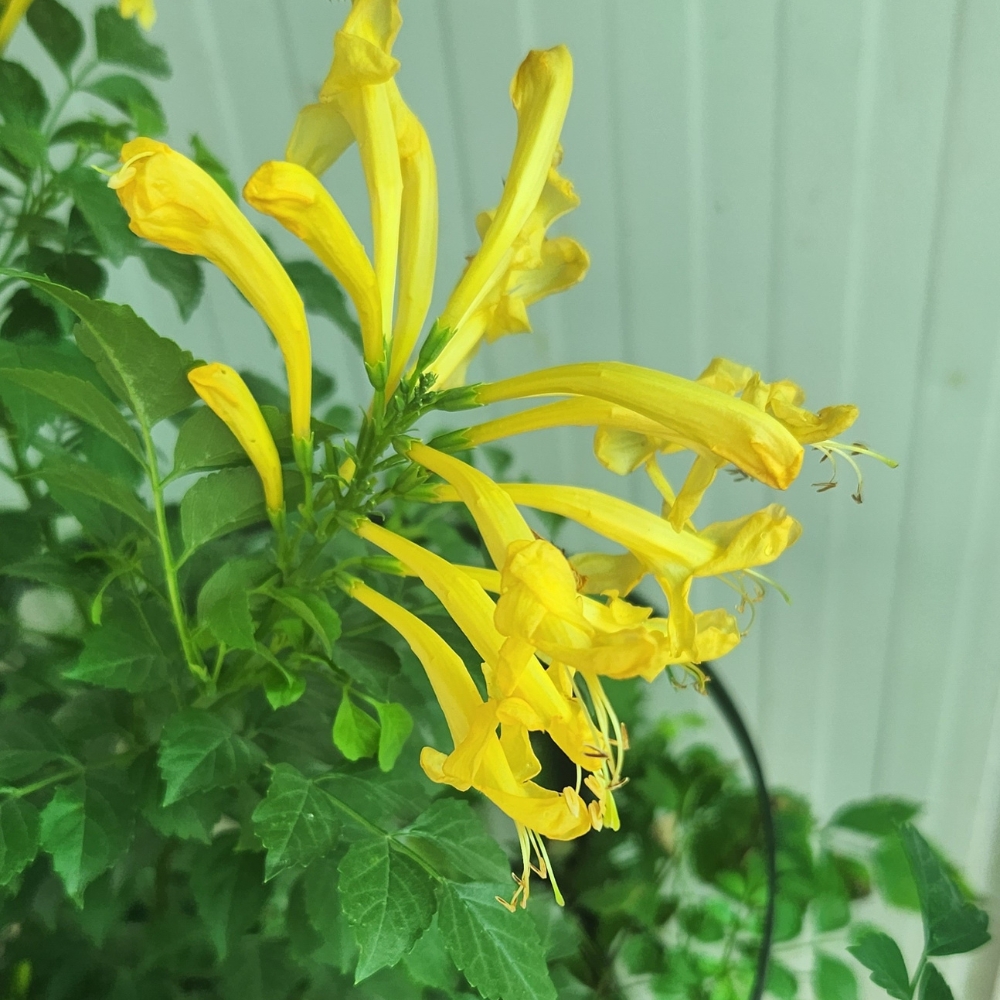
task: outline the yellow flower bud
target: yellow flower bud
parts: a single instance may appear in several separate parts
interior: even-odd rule
[[[270,430],[256,401],[240,375],[230,367],[219,363],[211,363],[188,371],[188,380],[200,397],[229,428],[235,436],[255,467],[262,481],[267,509],[273,515],[281,511],[284,505],[281,461]]]

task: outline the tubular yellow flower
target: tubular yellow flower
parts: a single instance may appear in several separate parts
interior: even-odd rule
[[[157,18],[154,0],[119,0],[119,10],[122,18],[137,18],[142,28],[148,32],[154,25]]]
[[[253,306],[274,334],[284,358],[291,402],[292,431],[300,450],[305,450],[311,438],[311,350],[308,327],[301,298],[272,251],[219,185],[191,160],[162,143],[140,137],[124,145],[121,152],[122,167],[108,180],[130,217],[130,229],[138,235],[180,253],[204,256],[226,274]]]
[[[348,592],[352,596],[392,625],[406,640],[422,663],[447,720],[455,748],[450,756],[425,746],[421,754],[421,765],[432,780],[453,785],[462,790],[474,786],[519,824],[550,839],[571,840],[590,830],[589,810],[572,787],[558,793],[517,777],[505,752],[502,739],[497,737],[498,715],[496,702],[484,703],[461,659],[432,629],[410,612],[358,581],[353,581]]]
[[[284,504],[281,462],[270,430],[255,399],[239,374],[227,365],[212,363],[189,370],[187,377],[190,383],[201,398],[232,431],[255,467],[262,481],[267,509],[273,516],[283,509]]]
[[[392,45],[402,23],[397,0],[353,0],[352,10],[334,39],[334,60],[320,92],[320,102],[333,103],[349,125],[358,144],[369,195],[374,239],[374,262],[381,298],[384,343],[388,344],[391,332],[399,242],[403,183],[398,142],[389,85],[400,64],[391,54]]]
[[[751,404],[704,385],[677,376],[619,362],[577,364],[545,369],[483,386],[477,392],[477,401],[484,404],[503,400],[545,395],[587,395],[626,407],[664,426],[671,438],[701,454],[713,454],[770,486],[786,489],[800,471],[803,455],[802,447],[783,425]]]
[[[312,173],[297,164],[272,160],[262,165],[246,183],[243,193],[248,203],[261,212],[273,218],[308,245],[344,287],[357,309],[362,335],[365,360],[372,365],[382,358],[383,340],[382,307],[376,275],[363,246],[334,200]]]
[[[0,3],[0,45],[0,54],[4,51],[18,25],[30,6],[33,0],[7,0],[6,4]]]
[[[354,142],[354,134],[347,120],[335,104],[320,102],[303,107],[298,115],[286,148],[285,159],[302,166],[319,178]]]
[[[391,80],[387,85],[397,134],[403,187],[400,226],[400,271],[397,314],[393,330],[390,367],[386,392],[390,395],[398,383],[425,321],[433,293],[438,237],[438,196],[436,168],[430,144],[423,126],[402,99],[395,81]]]
[[[452,294],[439,320],[442,329],[458,330],[491,290],[508,267],[512,245],[538,204],[554,160],[572,89],[572,59],[564,45],[543,51],[532,50],[521,64],[511,84],[511,98],[518,116],[518,134],[502,197],[480,247]]]

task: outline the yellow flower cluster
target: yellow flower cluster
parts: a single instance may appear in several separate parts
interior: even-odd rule
[[[619,823],[613,792],[623,783],[628,737],[602,687],[602,679],[654,678],[676,664],[701,677],[697,664],[728,653],[742,638],[736,618],[724,609],[694,612],[689,597],[695,578],[754,576],[797,540],[801,527],[779,504],[699,529],[691,519],[720,468],[729,465],[772,488],[786,489],[799,473],[806,444],[848,459],[861,448],[831,441],[856,420],[852,405],[806,411],[801,389],[789,381],[766,383],[750,368],[717,358],[696,381],[617,362],[566,365],[470,388],[474,404],[563,396],[452,435],[451,452],[546,426],[594,426],[596,458],[619,475],[644,466],[664,498],[657,514],[598,492],[573,486],[498,483],[451,454],[408,439],[399,445],[410,462],[440,479],[433,498],[463,503],[475,520],[493,562],[492,568],[456,566],[401,535],[355,515],[355,534],[388,554],[436,595],[481,657],[487,697],[483,698],[463,661],[427,624],[359,579],[343,579],[348,593],[398,630],[421,660],[447,721],[453,744],[450,752],[424,747],[420,762],[430,779],[462,790],[477,788],[516,822],[525,865],[509,908],[528,900],[530,871],[551,874],[543,838],[566,840]],[[304,241],[345,287],[359,316],[366,369],[382,405],[405,379],[432,377],[434,388],[462,385],[470,361],[483,342],[530,329],[528,306],[583,279],[589,263],[586,251],[569,236],[548,237],[549,226],[580,202],[562,174],[560,136],[572,89],[572,59],[564,46],[529,53],[510,84],[519,130],[498,206],[476,219],[481,241],[424,343],[422,372],[410,368],[410,359],[424,325],[433,292],[438,224],[436,168],[427,134],[398,91],[392,46],[401,25],[397,0],[353,0],[317,102],[302,109],[283,160],[263,164],[245,185],[244,199]],[[306,475],[311,468],[309,333],[301,300],[275,256],[233,202],[200,167],[162,143],[140,138],[122,148],[122,168],[110,179],[137,234],[179,252],[203,255],[227,274],[272,329],[286,361],[297,459]],[[271,513],[283,510],[281,463],[259,408],[233,369],[213,363],[190,372],[191,385],[235,433],[259,471]],[[373,234],[371,257],[318,177],[356,141],[368,186]],[[622,554],[585,553],[570,557],[530,528],[518,507],[562,514],[622,547]],[[562,789],[543,788],[530,734],[544,732],[576,767],[577,781]],[[625,598],[647,574],[661,586],[670,611],[664,619]],[[682,451],[694,454],[690,472],[676,495],[658,465],[658,455]],[[347,482],[355,472],[353,458],[338,473]]]

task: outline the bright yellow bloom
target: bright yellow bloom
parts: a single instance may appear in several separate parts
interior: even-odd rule
[[[240,375],[230,367],[219,363],[213,363],[190,369],[187,376],[190,383],[201,398],[229,428],[235,436],[255,467],[262,481],[267,509],[273,515],[281,511],[284,505],[281,461],[272,435],[258,404]]]
[[[479,249],[454,290],[438,322],[442,329],[458,331],[509,268],[514,242],[537,207],[557,153],[558,142],[572,91],[572,59],[564,45],[547,50],[530,52],[519,68],[511,84],[511,98],[518,116],[518,136],[502,196]]]
[[[154,0],[119,0],[119,7],[120,15],[124,18],[136,17],[143,29],[147,31],[151,29],[155,23],[157,14],[155,7]]]
[[[436,266],[438,231],[438,196],[436,168],[429,140],[423,126],[401,98],[395,79],[387,84],[397,135],[403,186],[400,225],[400,269],[397,314],[393,330],[390,368],[386,392],[390,395],[398,383],[422,329],[432,299]]]
[[[295,163],[272,161],[262,164],[246,183],[243,193],[248,203],[261,212],[272,217],[309,246],[343,286],[357,309],[361,329],[365,361],[372,365],[382,358],[383,344],[382,306],[376,275],[363,246],[334,200],[312,173]]]
[[[736,573],[772,562],[797,540],[802,528],[780,505],[771,505],[755,513],[733,521],[715,523],[698,532],[687,530],[678,531],[658,516],[625,501],[591,490],[577,487],[529,484],[503,484],[502,489],[515,503],[567,517],[626,548],[658,580],[669,602],[668,633],[672,657],[677,662],[696,662],[718,657],[733,647],[740,637],[734,620],[723,612],[692,613],[687,598],[693,578]],[[464,499],[458,490],[439,486],[438,495],[441,500]]]
[[[508,334],[532,331],[526,308],[545,297],[566,290],[583,279],[589,267],[589,256],[582,246],[570,237],[545,238],[549,225],[580,204],[570,181],[562,177],[553,165],[550,171],[538,203],[513,243],[506,272],[499,277],[477,308],[459,328],[429,370],[436,374],[441,384],[451,385],[463,383],[466,370],[484,338],[491,342]],[[476,221],[481,240],[488,234],[496,215],[495,211],[481,213]]]
[[[4,51],[9,41],[21,20],[24,16],[31,4],[32,0],[7,0],[5,5],[0,1],[0,44],[0,54]]]
[[[332,103],[347,122],[358,145],[369,194],[374,242],[374,262],[381,298],[384,344],[390,339],[399,245],[403,181],[390,84],[400,64],[390,53],[401,24],[397,0],[353,0],[352,9],[334,40],[334,60],[320,92],[320,103]]]
[[[163,143],[140,137],[124,145],[121,152],[122,166],[108,181],[130,217],[130,229],[139,236],[180,253],[204,256],[227,275],[269,326],[283,354],[288,378],[293,436],[300,451],[308,450],[311,434],[311,346],[303,303],[291,280],[259,234],[214,179],[192,161]]]
[[[786,489],[800,471],[804,449],[781,423],[751,404],[710,387],[673,375],[619,362],[568,365],[529,373],[478,388],[477,400],[481,403],[543,395],[578,395],[594,397],[629,408],[663,426],[674,441],[701,454],[710,455],[731,462],[747,474],[773,487]]]

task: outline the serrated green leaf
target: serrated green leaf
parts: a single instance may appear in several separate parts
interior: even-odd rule
[[[373,702],[379,718],[380,727],[378,749],[378,762],[381,771],[387,772],[392,770],[413,728],[413,719],[405,707],[397,703]]]
[[[210,150],[198,134],[193,134],[190,139],[194,162],[213,178],[235,203],[239,204],[239,196],[235,185],[228,171],[224,165]]]
[[[128,848],[132,834],[132,816],[130,804],[116,784],[87,777],[59,787],[41,815],[41,846],[52,856],[53,866],[63,882],[68,895],[81,905],[83,892],[92,881],[115,864]]]
[[[386,837],[354,843],[339,864],[341,901],[360,948],[360,956],[355,975],[356,983],[382,968],[394,966],[410,948],[419,935],[429,924],[435,912],[434,885],[429,875],[415,861],[392,846]]]
[[[430,924],[403,960],[408,975],[415,983],[443,991],[450,995],[454,993],[458,978],[457,970],[449,954],[435,914]]]
[[[470,983],[488,1000],[556,1000],[556,992],[547,969],[544,952],[530,916],[523,909],[511,914],[496,902],[496,886],[490,884],[444,882],[439,889],[439,924],[455,964],[463,972]]]
[[[228,722],[202,709],[187,709],[172,717],[164,727],[159,750],[159,768],[166,783],[165,806],[193,793],[218,787],[230,787],[241,783],[258,770],[265,756],[257,746],[236,733]]]
[[[85,90],[116,108],[128,117],[139,134],[156,138],[161,136],[167,131],[167,122],[163,109],[156,97],[144,83],[134,77],[123,74],[115,74],[103,78],[88,85]]]
[[[254,633],[254,622],[249,608],[250,591],[267,574],[271,567],[265,560],[250,558],[241,558],[223,564],[203,586],[198,598],[198,620],[210,630],[217,640],[234,649],[252,650],[256,648]]]
[[[880,931],[872,931],[865,935],[855,944],[847,948],[848,952],[870,971],[872,982],[886,991],[889,996],[903,1000],[910,1000],[909,978],[904,958],[898,945],[890,936]]]
[[[300,588],[285,587],[268,590],[269,595],[304,621],[313,631],[323,646],[326,653],[330,655],[333,645],[341,634],[341,624],[339,616],[326,600],[317,594]]]
[[[818,1000],[858,1000],[858,985],[853,972],[845,963],[821,952],[817,952],[813,975],[813,988]]]
[[[48,717],[32,709],[22,707],[17,711],[0,715],[0,782],[18,781],[30,775],[47,764],[60,760],[70,760],[68,750],[61,735]]]
[[[141,463],[144,463],[144,455],[138,436],[113,403],[92,384],[74,376],[58,372],[35,369],[20,369],[1,368],[0,379],[19,385],[55,403],[63,409],[111,437]]]
[[[20,278],[73,311],[82,322],[75,333],[82,352],[95,363],[102,378],[148,427],[186,408],[195,401],[196,396],[185,375],[195,363],[193,357],[170,340],[159,336],[127,306],[90,299],[80,293],[32,275],[0,269],[3,274]]]
[[[150,278],[171,294],[176,304],[182,320],[188,320],[201,300],[204,290],[204,275],[198,259],[191,256],[179,254],[161,247],[144,245],[139,248],[139,255]]]
[[[205,924],[211,941],[220,959],[225,959],[244,933],[256,922],[267,893],[263,880],[263,855],[249,852],[235,852],[236,837],[224,836],[216,839],[211,846],[197,854],[191,873],[191,887],[199,915]]]
[[[292,675],[275,670],[270,673],[265,681],[265,694],[271,707],[276,710],[293,704],[300,699],[305,692],[307,687],[305,679],[300,676]]]
[[[926,951],[929,956],[940,956],[964,953],[975,949],[990,940],[987,914],[963,897],[961,890],[949,874],[940,856],[912,825],[906,824],[900,829],[900,835],[917,888],[924,923]]]
[[[347,690],[345,691],[333,723],[332,736],[334,744],[348,760],[354,761],[368,757],[374,757],[378,751],[380,726],[374,719],[353,703]]]
[[[952,991],[937,968],[932,964],[927,964],[920,980],[918,999],[923,1000],[955,1000]]]
[[[75,492],[102,502],[123,514],[146,531],[151,537],[156,537],[156,528],[153,516],[134,493],[119,480],[113,478],[91,465],[64,458],[52,456],[39,468],[37,475],[46,482],[53,492],[63,489]]]
[[[383,698],[390,697],[388,683],[389,679],[399,674],[401,667],[399,656],[395,650],[385,642],[357,637],[350,637],[339,640],[334,650],[333,658],[337,666],[369,692]]]
[[[267,794],[253,813],[255,831],[267,850],[265,876],[267,881],[288,868],[308,865],[329,852],[337,841],[340,828],[339,814],[329,796],[291,765],[279,763],[273,771]]]
[[[20,798],[6,798],[0,805],[0,886],[6,886],[34,860],[38,850],[40,827],[38,810],[30,803]]]
[[[148,823],[162,836],[195,841],[205,844],[212,843],[212,832],[222,813],[226,793],[219,789],[193,794],[168,806],[162,805],[165,788],[156,760],[155,751],[150,751],[137,758],[130,770],[130,781],[137,790],[138,804],[141,813]]]
[[[84,43],[84,33],[82,25],[70,11],[56,0],[34,0],[27,12],[27,21],[34,34],[52,58],[64,71],[70,68],[78,55]]]
[[[103,62],[126,66],[160,78],[170,77],[170,67],[164,50],[148,41],[135,20],[121,17],[115,6],[99,8],[95,14],[95,29],[98,58]]]
[[[8,124],[21,124],[36,128],[40,127],[49,109],[48,101],[43,88],[36,78],[21,64],[6,60],[0,58],[0,115]]]
[[[83,216],[103,252],[112,263],[118,266],[139,247],[137,237],[128,229],[128,217],[113,191],[107,187],[105,179],[93,170],[82,166],[74,166],[60,175],[60,180],[70,194],[75,204]]]
[[[438,799],[405,830],[407,842],[431,863],[434,868],[458,880],[466,879],[477,882],[495,882],[505,889],[510,877],[510,870],[506,854],[488,833],[468,802],[458,799]]]
[[[920,812],[920,804],[906,800],[890,797],[876,797],[871,799],[849,803],[837,810],[828,825],[855,831],[877,837],[883,837],[893,833],[900,824],[910,821]]]
[[[306,310],[313,314],[323,316],[332,321],[345,335],[359,352],[363,351],[360,326],[349,310],[345,293],[334,277],[312,260],[284,262],[284,268],[302,297]]]
[[[187,491],[181,502],[181,526],[186,552],[191,552],[212,540],[235,530],[266,520],[267,515],[262,484],[254,467],[221,470],[198,481]]]

